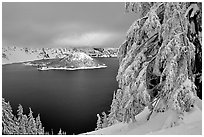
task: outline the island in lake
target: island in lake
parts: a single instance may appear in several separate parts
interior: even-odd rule
[[[82,52],[69,52],[65,57],[61,58],[49,59],[45,59],[33,61],[27,62],[23,64],[28,65],[36,66],[38,70],[72,70],[87,69],[104,68],[108,67],[104,64],[97,61],[97,60]]]

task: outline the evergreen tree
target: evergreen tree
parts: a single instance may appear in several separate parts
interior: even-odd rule
[[[130,3],[126,3],[126,12],[130,11],[139,14],[140,18],[133,23],[127,33],[126,39],[120,47],[119,50],[118,55],[120,66],[118,71],[117,80],[119,84],[119,89],[114,96],[109,117],[110,123],[115,123],[112,121],[120,119],[124,122],[136,121],[135,116],[139,114],[147,105],[153,111],[157,111],[159,112],[171,109],[178,112],[178,115],[183,115],[183,112],[190,110],[194,103],[194,101],[197,96],[197,92],[200,93],[202,89],[201,86],[202,78],[201,80],[202,68],[201,70],[202,58],[201,56],[202,52],[201,48],[202,38],[202,25],[201,21],[202,13],[202,3],[176,2],[144,2],[136,3]]]
[[[28,134],[35,135],[37,134],[37,131],[35,119],[34,119],[32,110],[31,109],[30,107],[29,110],[30,111],[28,117],[28,129],[27,127]]]
[[[5,134],[11,135],[14,134],[18,134],[17,126],[14,120],[14,116],[15,117],[12,113],[12,109],[9,102],[7,104],[3,98],[2,100],[2,133]]]
[[[102,122],[102,128],[104,128],[108,126],[108,121],[107,116],[105,112],[102,112],[103,117]]]
[[[66,135],[66,132],[64,131],[62,131],[62,135]]]
[[[38,117],[37,115],[35,122],[36,121],[37,134],[39,135],[43,135],[44,133],[44,127],[43,127],[40,119],[40,115],[38,113]]]
[[[61,127],[58,133],[58,135],[66,135],[66,132],[61,130]]]
[[[28,120],[26,115],[23,115],[23,108],[20,104],[18,107],[17,113],[18,119],[17,118],[18,124],[18,128],[19,134],[27,134],[26,127],[27,122],[28,124]]]
[[[97,122],[97,126],[95,130],[103,129],[102,128],[102,120],[99,114],[97,114],[97,118],[98,118]]]
[[[62,133],[61,128],[58,133],[58,135],[62,135]]]
[[[23,114],[23,108],[20,104],[18,107],[17,114],[17,118],[13,115],[11,106],[10,106],[9,102],[5,102],[4,98],[2,98],[2,132],[3,134],[7,134],[12,135],[10,134],[24,135],[31,134],[29,135],[34,135],[39,134],[37,135],[50,134],[47,132],[45,133],[44,131],[44,127],[42,127],[42,124],[40,119],[40,115],[39,115],[35,118],[33,117],[33,113],[31,109],[32,108],[28,108],[30,109],[29,115]]]
[[[116,123],[117,122],[116,118],[117,112],[119,108],[119,103],[116,98],[116,94],[114,90],[113,98],[111,106],[111,108],[110,112],[108,116],[108,126],[112,126],[111,125]]]

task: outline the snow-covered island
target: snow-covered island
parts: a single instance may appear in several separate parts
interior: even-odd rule
[[[89,69],[104,68],[108,67],[104,64],[102,64],[97,61],[97,60],[82,52],[74,52],[66,55],[65,57],[61,58],[42,60],[40,60],[29,62],[24,63],[24,65],[28,65],[37,66],[37,69],[42,71],[53,70],[74,70]]]

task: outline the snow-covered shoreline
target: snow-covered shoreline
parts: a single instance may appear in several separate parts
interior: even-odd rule
[[[49,68],[45,67],[39,68],[37,69],[41,71],[56,70],[69,70],[67,71],[72,70],[70,71],[76,70],[80,70],[93,69],[105,68],[108,66],[98,66],[96,67],[83,67],[73,68],[59,67],[60,68],[48,67]]]

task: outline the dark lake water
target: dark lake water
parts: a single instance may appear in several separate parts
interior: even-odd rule
[[[105,63],[108,67],[104,69],[85,70],[71,71],[39,71],[34,67],[21,64],[3,65],[2,68],[2,97],[4,97],[6,101],[9,101],[12,107],[15,114],[19,103],[22,105],[26,114],[28,114],[29,108],[30,106],[35,117],[40,113],[41,120],[46,131],[51,131],[51,128],[56,135],[60,128],[68,134],[77,134],[95,130],[97,118],[96,114],[104,111],[109,112],[114,90],[118,89],[118,84],[116,81],[116,77],[118,69],[118,58],[97,58],[100,62]]]

